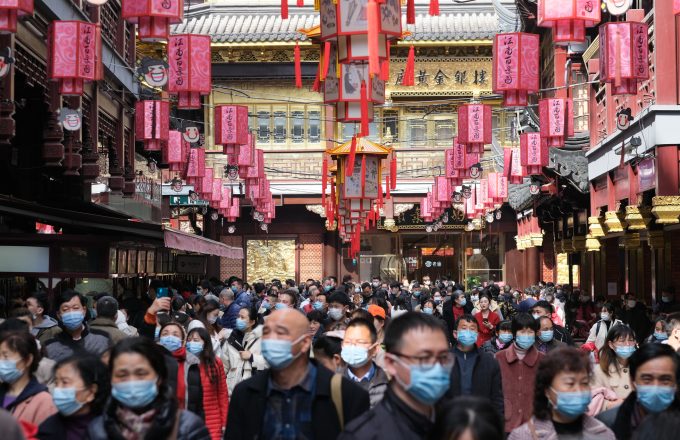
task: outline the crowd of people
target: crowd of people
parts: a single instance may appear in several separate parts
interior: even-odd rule
[[[377,277],[360,284],[347,275],[340,283],[333,277],[297,283],[293,280],[245,283],[239,278],[203,280],[195,286],[153,280],[142,294],[93,292],[84,295],[71,289],[10,299],[9,316],[0,323],[0,423],[9,439],[231,440],[277,439],[438,439],[455,440],[632,439],[639,440],[672,438],[680,429],[680,357],[680,305],[672,288],[665,288],[657,305],[649,308],[632,293],[614,302],[546,282],[522,290],[491,284],[467,289],[449,279],[387,282]]]

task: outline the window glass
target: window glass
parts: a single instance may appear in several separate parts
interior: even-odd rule
[[[308,134],[309,142],[320,142],[321,138],[321,120],[319,111],[309,111],[308,114],[309,121],[308,122]]]
[[[409,132],[410,146],[421,146],[425,145],[427,139],[426,138],[427,129],[426,128],[426,121],[422,119],[414,119],[408,121]]]
[[[274,114],[274,143],[284,143],[286,139],[286,113],[282,111],[275,111]]]
[[[258,111],[257,115],[258,121],[258,126],[257,137],[259,142],[270,142],[270,131],[269,127],[270,121],[270,113],[267,111]]]
[[[302,143],[304,136],[304,111],[292,111],[292,143]]]

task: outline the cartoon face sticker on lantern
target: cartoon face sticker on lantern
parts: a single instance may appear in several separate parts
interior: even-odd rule
[[[7,47],[0,50],[0,78],[4,77],[10,72],[11,66],[15,61],[11,54],[11,48]]]
[[[199,198],[198,193],[192,190],[193,191],[189,191],[189,199],[193,202],[197,201]]]
[[[634,119],[630,108],[624,108],[619,111],[616,116],[617,117],[616,122],[617,128],[620,130],[624,130],[628,128],[630,124]]]
[[[632,5],[632,0],[604,0],[607,10],[611,15],[618,16],[622,15],[628,11]]]
[[[229,180],[233,181],[238,179],[238,166],[236,165],[227,165],[226,168],[226,174]]]
[[[191,144],[195,144],[199,143],[200,139],[200,131],[197,125],[191,124],[185,125],[182,133],[183,139],[187,142]]]
[[[462,189],[462,194],[465,199],[470,199],[472,192],[471,187],[467,186],[463,186]]]
[[[539,194],[540,192],[540,187],[541,189],[540,183],[536,181],[532,181],[530,185],[530,194],[535,195]]]
[[[461,203],[463,199],[463,195],[461,194],[462,193],[457,191],[453,193],[452,198],[453,202],[456,203]]]
[[[176,177],[172,179],[171,184],[171,189],[176,192],[180,192],[181,191],[183,186],[182,181],[180,178]]]
[[[59,116],[59,121],[62,125],[65,130],[70,131],[76,131],[80,129],[82,125],[82,114],[80,109],[76,110],[67,108],[61,108]]]
[[[145,82],[148,86],[162,88],[168,83],[168,65],[165,61],[148,57],[144,57],[141,62],[138,71],[141,78],[142,76]]]
[[[477,163],[478,164],[473,164],[470,169],[470,177],[471,177],[475,179],[480,177],[482,173],[483,169],[482,170],[481,164]]]

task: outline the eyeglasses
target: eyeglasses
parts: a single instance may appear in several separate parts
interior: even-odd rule
[[[392,354],[401,358],[407,359],[411,361],[421,367],[435,366],[433,365],[438,364],[446,368],[449,368],[453,366],[454,362],[454,356],[452,352],[446,352],[438,355],[434,355],[412,356],[406,355],[399,353],[392,353]]]

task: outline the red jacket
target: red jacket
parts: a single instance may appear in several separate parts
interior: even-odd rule
[[[493,329],[490,329],[483,325],[483,316],[481,311],[474,315],[477,322],[479,330],[478,335],[477,343],[477,347],[481,347],[486,342],[495,334],[495,327],[500,321],[498,314],[492,311],[489,311],[488,320],[491,325],[493,325]]]
[[[229,399],[226,378],[223,365],[220,359],[216,357],[215,368],[217,376],[215,383],[211,382],[208,372],[204,363],[200,363],[200,374],[203,393],[203,409],[206,427],[208,428],[212,440],[217,440],[222,439],[224,429],[226,425],[228,409]]]

